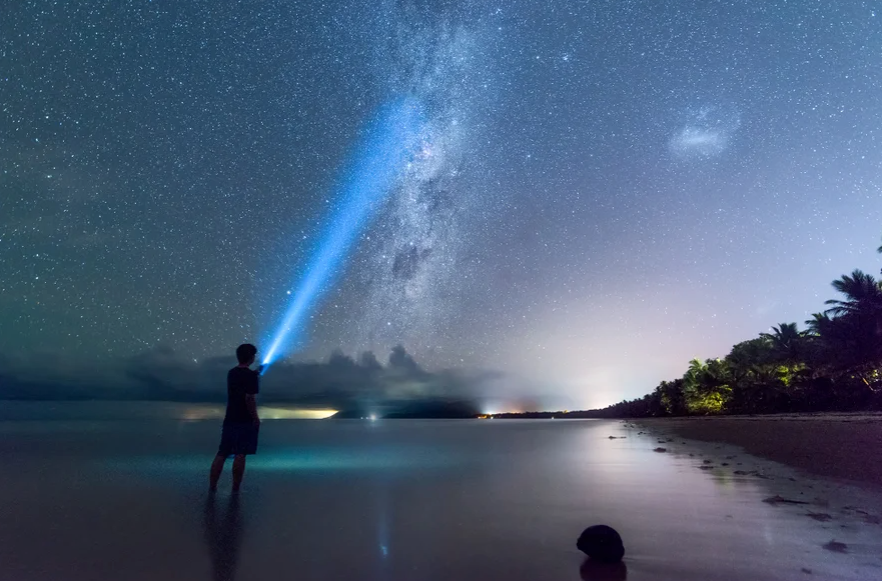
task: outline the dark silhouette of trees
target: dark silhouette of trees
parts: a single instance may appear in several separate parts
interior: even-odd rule
[[[832,282],[833,287],[845,296],[846,300],[830,299],[824,303],[832,306],[826,313],[835,316],[862,316],[871,317],[879,315],[879,310],[882,305],[882,289],[872,275],[866,274],[859,270],[854,270],[851,276],[844,275],[839,279]]]
[[[653,392],[640,399],[624,401],[604,409],[582,412],[588,417],[631,417],[701,415],[736,413],[768,413],[800,411],[855,410],[882,409],[882,282],[858,269],[831,283],[840,296],[825,302],[829,308],[805,321],[806,329],[800,332],[796,323],[782,323],[755,338],[735,345],[727,356],[721,359],[692,360],[682,378],[661,382]]]

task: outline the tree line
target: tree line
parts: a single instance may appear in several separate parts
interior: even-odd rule
[[[811,316],[801,331],[796,323],[782,323],[755,338],[736,344],[725,357],[705,360],[693,359],[684,375],[672,381],[662,381],[653,392],[639,399],[620,402],[602,410],[594,410],[594,416],[630,417],[830,411],[882,410],[882,282],[858,269],[831,282],[839,297],[826,301],[827,309]]]

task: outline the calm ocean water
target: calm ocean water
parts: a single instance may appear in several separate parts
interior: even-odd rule
[[[102,420],[101,404],[77,404],[73,413],[35,412],[41,407],[6,408],[0,426],[3,467],[0,477],[0,579],[12,581],[52,580],[361,579],[373,580],[784,579],[816,579],[882,579],[882,526],[869,519],[849,518],[837,506],[850,501],[848,489],[829,482],[733,476],[732,467],[701,470],[700,456],[653,452],[657,439],[613,421],[322,421],[292,420],[264,421],[258,455],[250,458],[243,491],[238,501],[229,496],[229,471],[213,503],[206,494],[207,472],[219,435],[219,422],[163,419],[163,412],[130,414],[128,419]],[[574,542],[584,526],[605,522],[621,531],[627,551],[624,568],[587,570]],[[818,497],[818,505],[773,506],[761,500],[778,493]],[[847,544],[846,553],[822,548],[833,539]],[[831,520],[808,517],[830,512]]]

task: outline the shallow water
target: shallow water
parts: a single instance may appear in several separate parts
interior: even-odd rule
[[[882,579],[882,526],[872,520],[874,493],[853,499],[864,510],[850,515],[838,510],[824,523],[805,516],[832,509],[808,505],[771,505],[761,501],[774,493],[824,503],[823,494],[849,495],[851,489],[820,481],[785,482],[732,474],[734,466],[701,471],[702,458],[683,453],[655,453],[656,438],[612,421],[264,421],[259,454],[250,458],[243,491],[237,502],[229,494],[229,471],[213,503],[206,493],[207,470],[220,433],[215,421],[191,422],[145,419],[124,421],[0,421],[0,445],[5,463],[0,481],[0,579],[20,581],[69,579],[186,580],[208,579],[545,580],[600,579]],[[574,542],[584,526],[605,522],[621,532],[627,549],[624,567],[587,570]],[[848,545],[843,554],[822,547],[833,539]]]

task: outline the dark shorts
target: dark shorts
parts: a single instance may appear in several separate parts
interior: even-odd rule
[[[252,455],[256,453],[258,439],[259,427],[249,422],[247,423],[236,423],[224,424],[222,430],[221,442],[218,451],[218,455],[226,457],[232,455]]]

